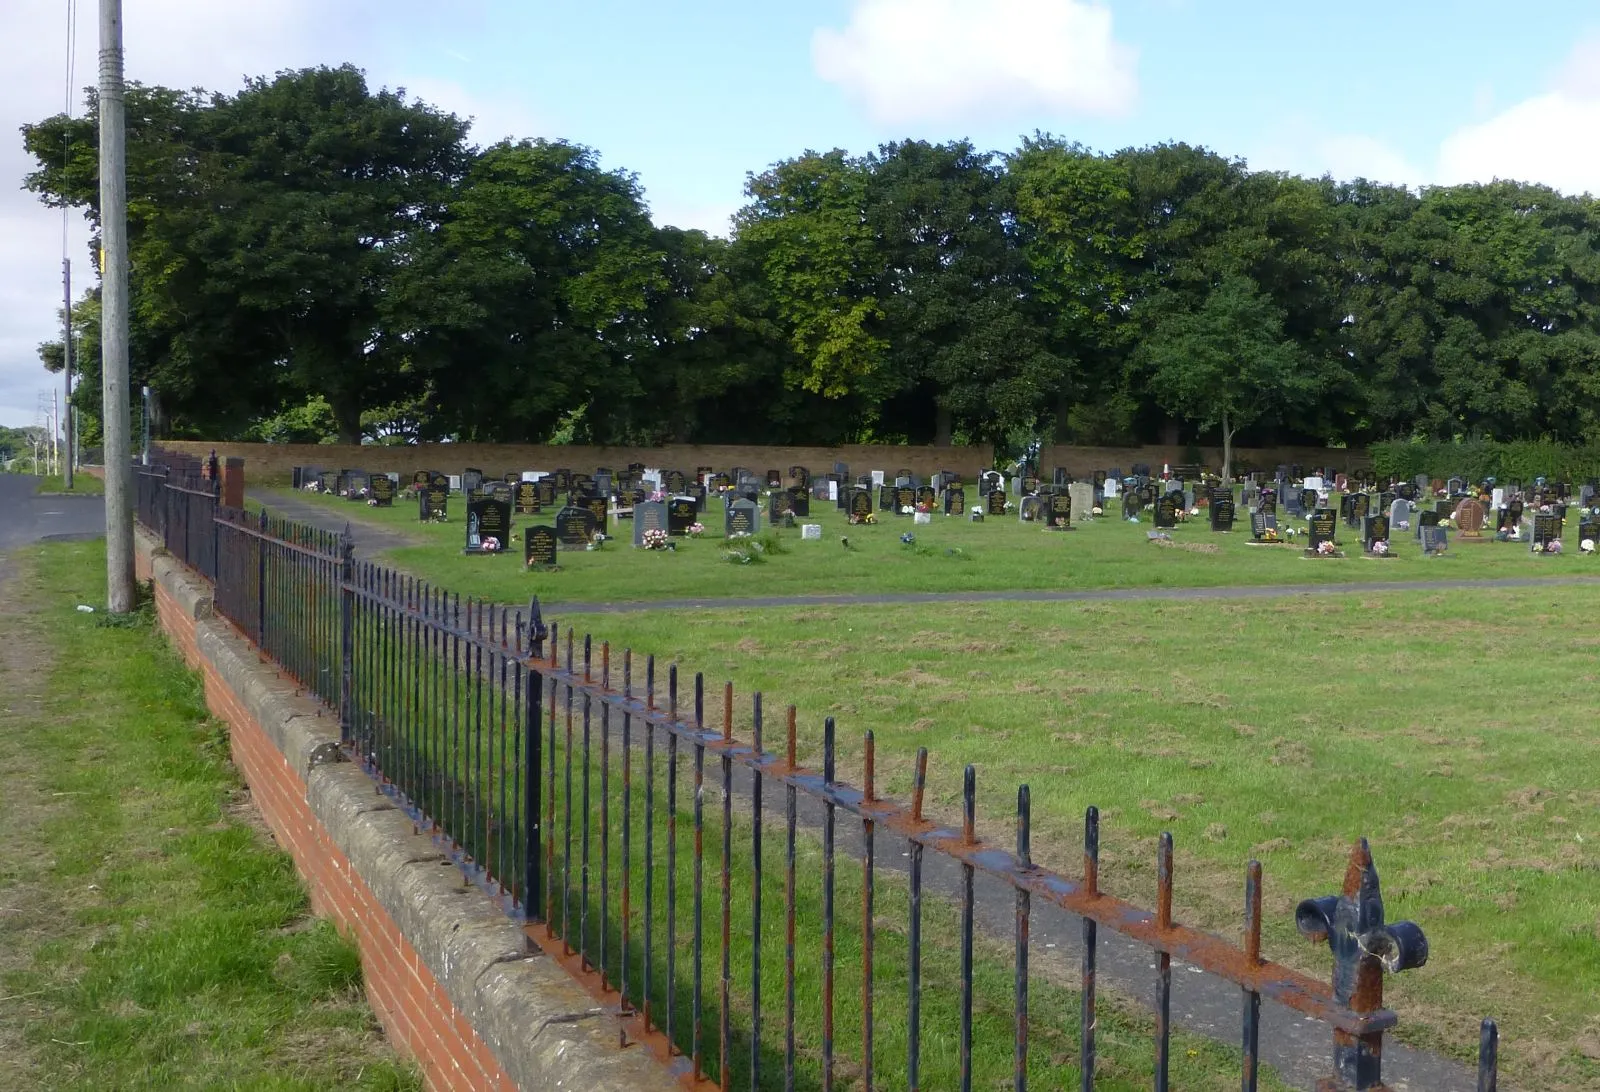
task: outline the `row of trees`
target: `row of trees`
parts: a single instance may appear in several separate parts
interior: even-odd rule
[[[284,73],[227,95],[143,87],[128,96],[135,381],[155,388],[166,433],[217,437],[746,442],[988,441],[1012,448],[1030,438],[1100,444],[1201,441],[1358,444],[1391,437],[1600,440],[1600,201],[1510,182],[1422,190],[1260,172],[1203,149],[1176,143],[1103,154],[1042,134],[1001,156],[962,143],[891,143],[865,155],[807,152],[749,177],[731,240],[652,224],[636,180],[573,143],[537,140],[471,147],[464,121],[341,68]],[[95,210],[95,122],[55,116],[23,131],[38,168],[26,182],[48,202]],[[88,399],[96,389],[98,307],[92,294],[75,309]]]

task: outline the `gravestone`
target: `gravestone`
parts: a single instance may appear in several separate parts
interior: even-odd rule
[[[694,499],[698,512],[703,515],[706,507],[708,492],[705,486],[697,481],[689,484],[685,495],[689,496]]]
[[[1094,499],[1094,487],[1088,483],[1080,482],[1073,482],[1066,487],[1066,491],[1071,499],[1071,510],[1076,513],[1080,521],[1092,518],[1092,511],[1095,506]]]
[[[741,498],[730,503],[725,513],[725,538],[739,533],[753,535],[760,533],[760,510],[758,505],[747,499]]]
[[[1130,520],[1137,519],[1144,507],[1142,494],[1135,490],[1130,490],[1123,494],[1122,503],[1122,510],[1123,518]]]
[[[680,470],[673,469],[667,472],[664,479],[664,487],[666,491],[676,495],[684,495],[688,484],[687,476]]]
[[[1562,528],[1560,519],[1553,513],[1541,513],[1535,513],[1533,518],[1532,537],[1533,543],[1542,546],[1548,545],[1552,541],[1559,540]]]
[[[1257,506],[1259,510],[1276,517],[1277,507],[1277,492],[1272,489],[1262,489],[1260,495]]]
[[[1430,527],[1437,527],[1443,517],[1438,512],[1425,510],[1418,513],[1418,517],[1414,534],[1420,541],[1424,536],[1424,529]]]
[[[1455,509],[1454,516],[1462,540],[1481,540],[1486,516],[1484,505],[1476,499],[1469,498],[1461,501]]]
[[[1371,513],[1372,496],[1364,492],[1355,493],[1354,509],[1355,515],[1358,522],[1365,520]]]
[[[509,505],[513,504],[514,498],[514,489],[509,483],[501,480],[486,483],[483,488],[483,495],[496,500],[501,501]]]
[[[1340,498],[1339,514],[1342,521],[1348,526],[1356,528],[1359,524],[1355,517],[1355,495],[1347,493]]]
[[[1377,505],[1377,509],[1380,514],[1390,512],[1393,504],[1397,498],[1395,493],[1390,490],[1385,490],[1378,495]]]
[[[594,529],[594,515],[589,509],[572,506],[561,508],[557,514],[555,524],[556,535],[563,546],[574,547],[586,547],[591,542]]]
[[[336,471],[328,470],[320,472],[317,479],[321,492],[337,495],[339,491],[341,475]]]
[[[1042,499],[1036,495],[1029,495],[1021,498],[1017,506],[1019,522],[1035,522],[1041,520],[1045,513],[1045,506]]]
[[[769,493],[768,502],[768,521],[774,524],[779,523],[785,514],[793,515],[793,492],[776,488]]]
[[[420,489],[427,486],[434,472],[426,470],[413,472],[411,484],[414,488]]]
[[[1504,529],[1510,530],[1520,528],[1524,511],[1523,502],[1519,499],[1514,499],[1507,505],[1504,515]]]
[[[1334,542],[1337,523],[1336,513],[1332,509],[1322,508],[1314,511],[1310,517],[1309,528],[1308,550],[1315,551],[1323,541]]]
[[[801,491],[791,491],[791,511],[794,516],[799,518],[808,517],[811,497],[808,493]]]
[[[1178,507],[1181,503],[1181,495],[1176,493],[1167,493],[1157,500],[1154,510],[1154,526],[1159,529],[1168,529],[1176,527]]]
[[[660,501],[647,501],[634,505],[633,532],[633,545],[640,548],[645,545],[644,536],[646,531],[654,530],[669,531],[667,503]]]
[[[1363,542],[1364,550],[1371,552],[1373,543],[1380,541],[1388,541],[1390,537],[1390,524],[1388,518],[1382,515],[1363,517]]]
[[[608,518],[609,514],[609,506],[606,497],[595,495],[579,498],[576,505],[591,512],[594,517],[592,532],[604,534],[609,534]]]
[[[986,511],[989,516],[1003,516],[1007,510],[1007,494],[1001,489],[995,489],[987,494],[987,499]]]
[[[1217,532],[1231,532],[1235,518],[1235,503],[1231,489],[1219,488],[1212,491],[1210,503],[1210,522],[1211,530]]]
[[[353,500],[364,499],[363,494],[370,489],[370,477],[367,472],[359,470],[345,471],[344,478],[344,487],[347,497]]]
[[[1436,525],[1421,528],[1419,533],[1423,551],[1426,556],[1436,556],[1447,551],[1448,547],[1448,534],[1445,528]]]
[[[1306,513],[1304,502],[1304,494],[1298,490],[1290,489],[1284,493],[1286,513],[1291,517],[1298,518],[1303,517]]]
[[[958,486],[947,486],[943,493],[944,511],[946,515],[960,515],[965,512],[966,502],[964,487]]]
[[[419,495],[419,520],[445,520],[448,515],[448,499],[449,493],[447,488],[439,488],[435,482],[430,481],[428,485]]]
[[[395,494],[395,482],[385,472],[372,476],[369,487],[370,499],[376,507],[392,507]]]
[[[519,481],[515,487],[513,501],[515,512],[523,515],[540,514],[542,507],[536,482]]]
[[[530,526],[524,534],[524,562],[526,567],[551,567],[557,564],[558,537],[554,528],[546,525]]]
[[[465,553],[486,553],[503,551],[508,547],[511,530],[509,503],[488,497],[480,497],[469,501],[467,505],[465,547]]]
[[[931,486],[925,485],[916,488],[916,503],[920,506],[925,506],[928,511],[933,511],[937,503],[937,491]]]
[[[904,515],[906,508],[914,509],[917,497],[916,490],[908,486],[900,486],[895,489],[895,511]]]
[[[895,487],[888,485],[882,485],[878,491],[878,510],[886,512],[892,512],[896,510],[895,499]]]
[[[1058,489],[1047,497],[1047,525],[1054,529],[1070,529],[1074,500],[1070,488]]]
[[[1318,490],[1308,488],[1300,491],[1300,504],[1301,514],[1315,511],[1320,501]]]
[[[693,497],[686,495],[676,495],[667,500],[667,529],[670,536],[677,537],[687,536],[690,527],[698,520],[698,508]]]
[[[766,480],[766,487],[771,490],[778,490],[783,488],[782,477],[778,469],[768,469],[765,476]]]
[[[1265,538],[1268,531],[1277,533],[1277,521],[1275,512],[1259,506],[1251,515],[1251,528],[1253,538],[1259,541]]]
[[[462,491],[470,497],[481,490],[484,479],[484,475],[482,469],[469,467],[463,470],[462,476]]]
[[[1419,497],[1419,492],[1413,484],[1409,483],[1402,483],[1397,489],[1397,493],[1400,498],[1409,501],[1414,501]]]
[[[870,491],[858,488],[851,491],[848,510],[850,518],[857,520],[863,519],[873,514],[873,501]]]
[[[547,508],[554,507],[556,503],[557,492],[553,477],[546,476],[535,483],[536,494],[541,508]]]
[[[1600,516],[1590,516],[1586,517],[1580,517],[1577,535],[1580,547],[1583,540],[1590,540],[1600,546]]]
[[[809,491],[810,475],[807,468],[797,465],[789,467],[789,477],[793,487],[800,491]]]

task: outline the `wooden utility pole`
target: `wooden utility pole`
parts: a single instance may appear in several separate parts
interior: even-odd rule
[[[99,120],[100,213],[103,251],[102,300],[102,362],[107,585],[107,608],[113,614],[129,613],[137,606],[133,549],[133,503],[129,389],[129,260],[126,215],[126,144],[121,0],[99,0],[100,29],[98,98]]]

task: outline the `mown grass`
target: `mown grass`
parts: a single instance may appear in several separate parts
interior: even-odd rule
[[[1388,980],[1405,1039],[1470,1058],[1480,1016],[1500,1019],[1507,1072],[1539,1088],[1595,1088],[1600,1073],[1600,742],[1590,710],[1600,675],[1592,626],[1600,589],[1562,587],[1238,601],[845,607],[558,617],[562,625],[685,665],[801,710],[803,759],[818,766],[822,716],[840,719],[841,771],[857,783],[860,734],[875,731],[879,782],[904,799],[917,746],[931,750],[930,809],[957,817],[961,767],[977,764],[981,828],[1005,845],[1017,782],[1032,785],[1036,857],[1075,875],[1083,807],[1094,802],[1103,810],[1103,884],[1148,905],[1154,901],[1155,835],[1167,828],[1178,839],[1178,903],[1189,922],[1229,935],[1236,934],[1243,862],[1254,855],[1266,864],[1267,954],[1323,975],[1329,957],[1294,934],[1295,901],[1337,889],[1352,839],[1371,837],[1392,917],[1422,922],[1432,942],[1429,966]]]
[[[421,1082],[385,1045],[362,996],[359,955],[327,923],[314,920],[291,862],[254,824],[221,728],[207,716],[198,682],[167,649],[146,616],[117,627],[72,606],[97,600],[104,569],[102,543],[19,550],[20,573],[7,585],[0,672],[7,695],[0,705],[0,818],[8,834],[0,846],[0,1040],[0,1088],[87,1088],[415,1089]]]
[[[721,503],[713,499],[703,520],[710,534],[701,540],[681,540],[674,552],[636,550],[631,545],[632,524],[622,521],[611,528],[617,538],[598,551],[562,551],[557,572],[524,572],[518,543],[503,557],[464,557],[461,497],[451,497],[452,523],[422,524],[412,503],[381,510],[324,495],[296,494],[352,522],[357,536],[364,521],[414,536],[418,544],[386,552],[384,560],[440,586],[501,602],[520,603],[537,594],[545,604],[812,595],[1223,586],[1600,575],[1600,560],[1578,552],[1576,508],[1570,512],[1564,554],[1556,557],[1533,556],[1525,543],[1465,543],[1453,534],[1445,556],[1425,558],[1410,531],[1394,535],[1395,556],[1381,561],[1361,558],[1358,534],[1340,524],[1339,536],[1349,556],[1343,559],[1306,559],[1300,547],[1253,545],[1243,507],[1234,533],[1212,533],[1202,516],[1172,532],[1172,544],[1149,543],[1150,519],[1135,525],[1115,518],[1076,522],[1072,533],[1056,533],[1011,517],[992,517],[981,523],[936,514],[927,526],[885,513],[877,526],[850,526],[838,510],[814,501],[808,521],[823,526],[821,541],[802,541],[798,530],[779,531],[790,551],[763,564],[730,564],[723,555]],[[553,523],[554,514],[514,517],[515,527]],[[914,547],[899,541],[905,531],[915,534]]]
[[[73,494],[104,495],[104,483],[102,479],[79,471],[74,476],[73,488],[68,490],[63,475],[51,475],[43,476],[38,480],[37,492],[44,494],[65,493]]]

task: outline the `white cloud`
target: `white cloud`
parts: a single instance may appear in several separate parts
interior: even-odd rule
[[[812,42],[813,67],[821,80],[841,86],[875,121],[887,125],[1006,120],[1042,111],[1072,115],[1113,116],[1127,112],[1136,98],[1136,53],[1114,39],[1111,10],[1101,4],[1079,0],[857,0],[845,29],[819,28]]]
[[[1600,146],[1593,138],[1600,129],[1600,34],[1580,39],[1554,74],[1549,91],[1521,101],[1484,120],[1458,129],[1442,142],[1433,181],[1445,184],[1492,181],[1497,178],[1546,184],[1568,194],[1587,193],[1600,195]]]
[[[1348,134],[1325,138],[1317,143],[1315,158],[1319,165],[1318,173],[1325,171],[1340,180],[1364,179],[1385,184],[1415,186],[1423,180],[1426,172],[1411,162],[1401,153],[1378,139],[1363,135]]]

